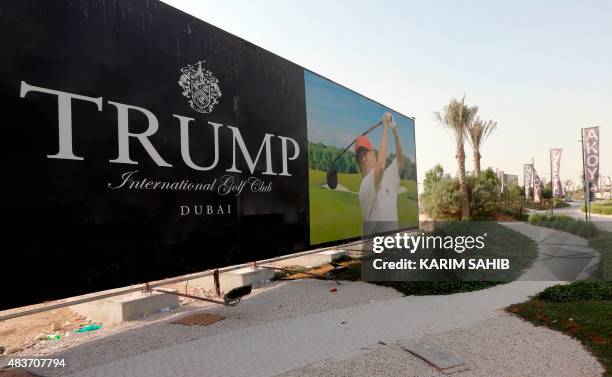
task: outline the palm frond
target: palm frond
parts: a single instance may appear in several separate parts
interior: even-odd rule
[[[469,125],[467,130],[468,140],[473,150],[478,151],[484,140],[485,140],[494,132],[497,127],[497,123],[492,120],[485,121],[480,119],[479,117],[476,117]]]
[[[465,94],[461,99],[451,98],[449,104],[443,107],[441,111],[434,112],[434,117],[436,121],[444,127],[457,144],[457,146],[462,146],[464,142],[464,138],[478,111],[478,106],[467,106],[465,103]]]

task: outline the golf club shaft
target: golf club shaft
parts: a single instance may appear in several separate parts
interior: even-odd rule
[[[356,142],[356,138],[352,140],[352,141],[349,145],[345,147],[341,153],[332,161],[331,166],[332,167],[334,167],[336,161]],[[366,135],[373,130],[382,125],[382,121],[379,121],[379,122],[375,124],[370,127],[359,136],[364,136]]]

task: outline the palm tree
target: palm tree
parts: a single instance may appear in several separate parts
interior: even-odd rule
[[[465,136],[469,127],[473,121],[478,110],[477,106],[468,107],[465,103],[465,94],[460,101],[452,97],[449,104],[443,107],[442,111],[435,111],[434,115],[438,122],[446,128],[451,136],[454,140],[456,145],[456,157],[458,164],[458,171],[460,187],[462,194],[462,219],[469,219],[470,215],[467,182],[465,170],[465,153],[464,148],[465,140]]]
[[[476,176],[479,176],[481,173],[481,168],[480,161],[481,159],[480,148],[485,139],[496,129],[497,123],[492,120],[486,121],[481,120],[478,116],[468,127],[467,133],[469,142],[471,146],[473,151],[473,155],[475,171]]]

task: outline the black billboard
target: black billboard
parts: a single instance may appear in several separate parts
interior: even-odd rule
[[[2,232],[2,265],[4,278],[45,282],[24,285],[1,293],[0,309],[23,305],[287,254],[360,236],[362,222],[391,214],[400,228],[417,226],[414,121],[290,62],[159,1],[121,0],[115,2],[90,0],[62,1],[11,0],[0,3],[0,107],[4,140],[1,151],[4,170],[1,188]],[[381,172],[368,173],[386,137],[390,146]],[[378,127],[343,153],[344,148],[373,123]],[[336,175],[336,186],[325,183],[329,175]]]

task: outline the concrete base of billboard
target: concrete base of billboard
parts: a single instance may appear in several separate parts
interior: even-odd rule
[[[252,285],[271,280],[274,276],[274,270],[262,268],[256,268],[249,267],[240,269],[219,274],[220,287],[223,292],[227,292],[230,290],[241,286]],[[327,250],[320,252],[287,259],[267,264],[279,267],[293,266],[314,267],[332,262],[347,254],[345,250]],[[194,279],[189,282],[190,285],[210,290],[214,290],[214,281],[212,275],[200,278]]]
[[[317,253],[310,254],[301,256],[294,258],[287,259],[272,263],[272,265],[282,267],[293,266],[314,267],[326,264],[333,262],[344,256],[348,253],[344,250],[339,250],[333,249],[331,250],[327,250]]]
[[[274,276],[274,271],[269,269],[248,267],[222,273],[219,276],[220,287],[222,292],[228,292],[232,289],[243,286],[255,284],[271,280]],[[189,285],[199,287],[210,290],[214,290],[214,280],[212,275],[195,279],[189,281]]]
[[[124,321],[137,319],[147,314],[159,312],[166,308],[172,309],[179,307],[179,297],[175,295],[158,292],[154,292],[145,295],[139,292],[135,292],[106,299],[99,300],[72,306],[72,310],[94,321],[105,324],[110,323],[118,323]]]

